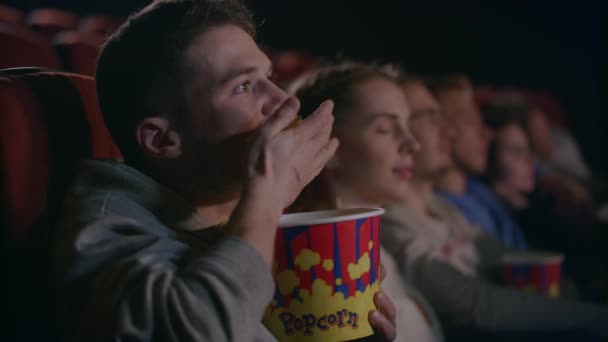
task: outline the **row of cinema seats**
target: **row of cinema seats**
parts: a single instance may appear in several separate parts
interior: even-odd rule
[[[3,284],[7,296],[8,340],[36,340],[40,337],[48,337],[52,329],[52,284],[51,253],[49,249],[53,244],[53,216],[48,214],[60,206],[67,185],[80,159],[93,157],[121,159],[120,152],[114,144],[106,128],[97,103],[94,79],[89,76],[31,68],[0,70],[0,162],[2,218],[4,240],[7,244],[1,249],[5,252],[8,281]]]
[[[121,21],[105,15],[97,15],[87,16],[81,19],[75,14],[67,11],[56,9],[40,9],[34,10],[27,15],[17,9],[0,5],[0,52],[0,69],[33,66],[67,71],[87,75],[94,75],[97,57],[105,38],[117,29]],[[262,48],[273,61],[277,83],[283,84],[317,65],[319,61],[316,57],[299,51],[275,51],[267,47]]]
[[[120,25],[120,21],[111,17],[103,15],[88,16],[80,19],[78,15],[64,10],[43,8],[34,10],[27,15],[17,9],[0,5],[0,47],[3,52],[0,56],[0,69],[8,68],[32,66],[63,70],[88,75],[94,75],[96,59],[105,37],[114,31]]]

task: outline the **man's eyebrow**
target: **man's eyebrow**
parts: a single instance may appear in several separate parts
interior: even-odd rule
[[[258,67],[252,66],[247,66],[249,67],[244,67],[236,69],[229,70],[221,79],[220,84],[224,84],[234,79],[243,75],[250,74],[256,71]]]
[[[229,70],[221,79],[220,84],[224,84],[234,79],[243,75],[251,74],[255,72],[259,69],[257,66],[246,66],[248,67],[235,68],[237,69]],[[267,76],[271,76],[271,75],[273,71],[273,64],[269,63],[267,74]]]

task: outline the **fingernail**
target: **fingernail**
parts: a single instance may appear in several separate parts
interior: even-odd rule
[[[380,318],[380,314],[377,310],[373,310],[371,313],[371,320],[375,321],[373,322],[378,322]]]
[[[297,112],[298,108],[298,100],[293,97],[288,97],[282,105],[282,114],[284,115],[288,115],[294,112]]]
[[[330,113],[333,111],[333,101],[329,100],[326,100],[322,102],[317,110],[317,112],[321,112],[326,111]]]
[[[339,147],[340,144],[338,140],[337,139],[333,139],[332,142],[333,144],[332,148],[334,153],[336,152]]]

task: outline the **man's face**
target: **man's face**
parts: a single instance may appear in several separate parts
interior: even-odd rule
[[[222,25],[205,32],[192,42],[186,53],[186,64],[196,78],[187,92],[188,105],[192,115],[193,123],[197,135],[208,143],[218,143],[236,135],[254,130],[286,100],[287,94],[275,85],[270,79],[272,68],[270,61],[245,31],[234,25]]]
[[[448,125],[454,131],[451,135],[451,153],[454,163],[466,173],[478,175],[486,171],[488,147],[491,138],[491,134],[482,121],[481,115],[474,100],[472,88],[463,88],[461,89],[455,89],[444,92],[440,97],[441,110],[445,117]]]
[[[183,158],[187,167],[191,167],[194,177],[198,177],[205,187],[216,186],[221,188],[238,184],[246,157],[249,138],[249,133],[253,131],[287,99],[287,94],[279,88],[270,80],[271,72],[271,63],[249,35],[239,27],[232,25],[223,25],[208,30],[195,39],[186,51],[182,78],[192,80],[186,87],[187,114],[180,128],[183,148]]]
[[[543,160],[548,160],[552,158],[554,147],[551,132],[551,128],[544,112],[538,109],[535,109],[530,112],[528,122],[528,127],[527,128],[529,132],[532,146],[538,157]]]
[[[424,85],[420,82],[414,82],[408,84],[403,88],[412,112],[409,121],[411,131],[419,144],[420,148],[414,155],[414,174],[420,176],[431,176],[437,174],[451,165],[449,150],[449,140],[448,131],[443,118],[440,112],[439,105]]]
[[[534,188],[534,178],[533,159],[527,135],[523,128],[516,124],[512,124],[504,127],[496,133],[496,155],[498,171],[496,182],[502,183],[502,186],[507,187],[514,192],[524,194],[532,192]]]

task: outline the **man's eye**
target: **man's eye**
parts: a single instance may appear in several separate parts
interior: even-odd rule
[[[251,83],[250,81],[246,81],[236,87],[238,88],[235,89],[235,93],[245,93],[251,90]]]

